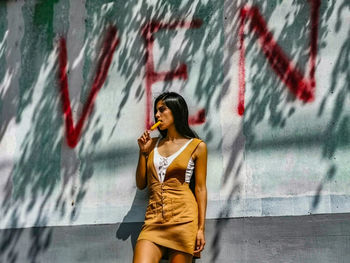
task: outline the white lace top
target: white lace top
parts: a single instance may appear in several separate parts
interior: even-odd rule
[[[176,152],[168,157],[164,157],[160,155],[157,148],[158,148],[158,144],[160,140],[160,138],[159,138],[156,144],[154,151],[154,165],[159,178],[160,182],[163,182],[165,177],[166,171],[169,166],[172,162],[188,145],[193,139],[191,139]],[[185,182],[189,183],[195,166],[194,162],[192,158],[190,158],[186,171],[185,178]]]

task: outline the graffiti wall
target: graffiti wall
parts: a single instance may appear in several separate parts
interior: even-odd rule
[[[53,226],[114,223],[121,222],[143,222],[148,190],[136,190],[135,175],[138,153],[137,139],[153,122],[152,106],[155,97],[164,91],[176,91],[184,96],[189,106],[191,126],[207,144],[209,153],[207,178],[208,196],[207,218],[298,215],[350,212],[349,146],[350,140],[350,70],[350,6],[348,1],[323,1],[319,0],[299,1],[130,1],[50,0],[12,1],[0,1],[0,198],[1,210],[0,225],[1,229],[40,226]],[[153,137],[160,135],[155,130]]]

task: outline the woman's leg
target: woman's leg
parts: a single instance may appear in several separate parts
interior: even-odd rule
[[[160,260],[163,254],[165,249],[162,247],[148,240],[143,240],[143,239],[137,241],[134,251],[133,263],[158,263]]]
[[[170,253],[169,259],[169,263],[191,263],[192,261],[192,255],[187,253],[175,250],[170,250],[169,255]]]

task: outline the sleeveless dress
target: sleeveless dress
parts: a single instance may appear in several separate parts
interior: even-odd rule
[[[147,162],[147,183],[149,194],[149,201],[145,216],[145,220],[137,240],[146,239],[164,247],[192,254],[196,258],[200,258],[200,253],[194,253],[197,232],[198,230],[198,204],[188,184],[185,180],[186,169],[193,153],[201,141],[200,139],[194,138],[171,163],[166,170],[164,181],[160,181],[154,165],[154,149],[150,152]],[[168,258],[167,250],[163,258]]]

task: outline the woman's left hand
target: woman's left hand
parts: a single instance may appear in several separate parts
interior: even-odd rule
[[[204,231],[202,230],[198,230],[196,240],[196,246],[194,252],[194,253],[198,253],[202,251],[204,248],[206,242],[205,241]]]

